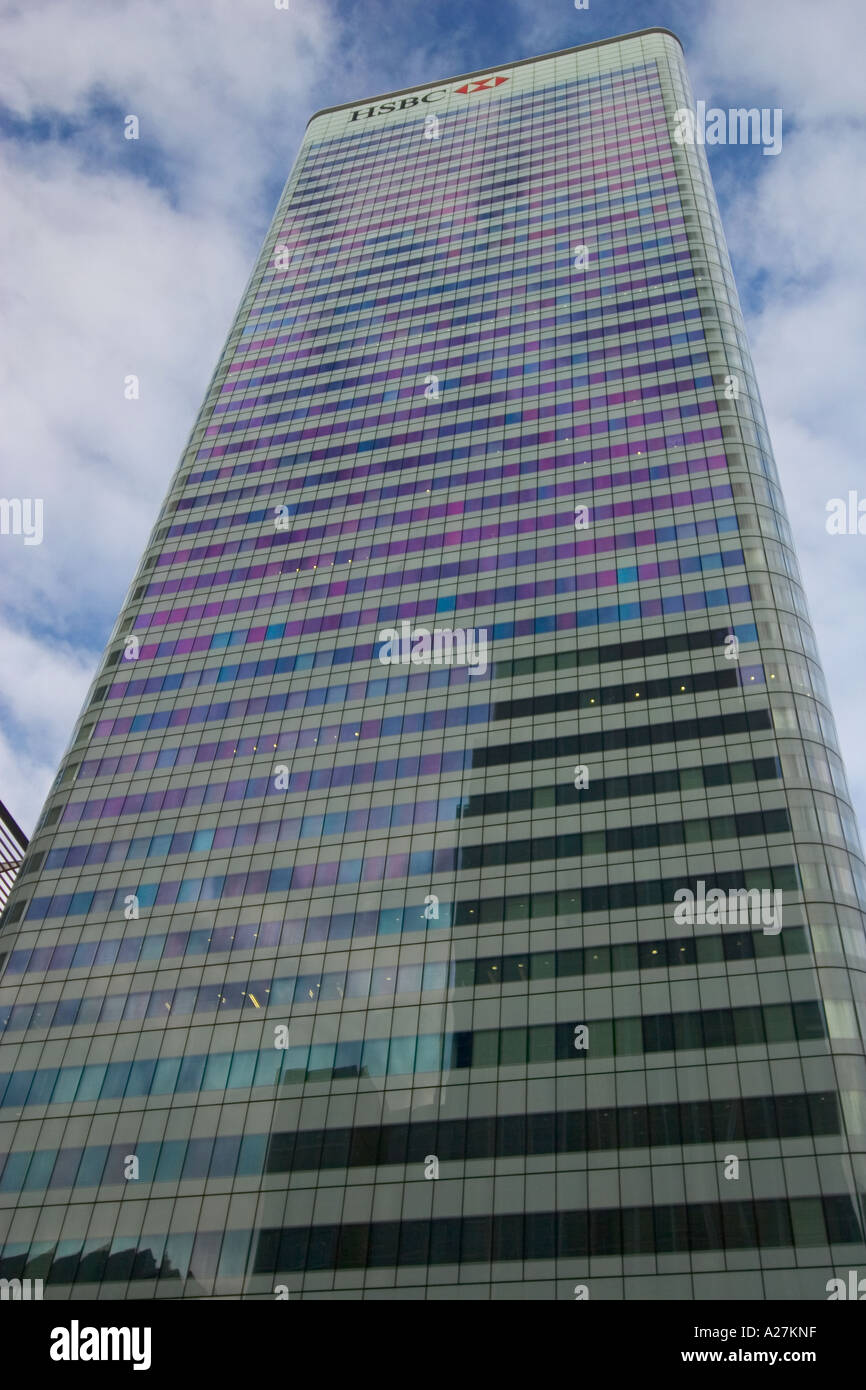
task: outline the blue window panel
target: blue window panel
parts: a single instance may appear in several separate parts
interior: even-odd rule
[[[120,1020],[123,1016],[127,1002],[127,995],[110,995],[102,999],[102,1006],[99,1013],[99,1022],[111,1022]],[[99,1001],[93,1000],[94,1004]]]
[[[182,1173],[186,1146],[185,1141],[177,1140],[170,1140],[162,1144],[156,1166],[154,1177],[154,1182],[179,1181]]]
[[[363,1045],[362,1062],[362,1067],[369,1076],[386,1076],[389,1043],[387,1039],[378,1039],[376,1040],[366,1040]]]
[[[433,850],[417,851],[410,854],[409,859],[409,875],[415,875],[428,874],[432,871],[433,863]]]
[[[91,1146],[84,1150],[81,1163],[76,1178],[76,1187],[96,1187],[103,1181],[103,1174],[107,1183],[113,1181],[119,1183],[123,1180],[122,1166],[118,1163],[116,1172],[106,1171],[106,1165],[109,1158],[109,1146]]]
[[[161,1058],[156,1064],[150,1089],[150,1094],[170,1094],[174,1092],[181,1063],[181,1058]]]
[[[415,1063],[416,1045],[417,1041],[414,1036],[391,1038],[388,1060],[388,1075],[413,1073]]]
[[[86,1065],[82,1070],[82,1076],[75,1100],[95,1100],[100,1097],[102,1085],[107,1071],[107,1064]]]
[[[313,1076],[317,1074],[323,1074],[329,1076],[333,1068],[336,1047],[335,1043],[313,1044],[310,1048],[308,1064],[308,1075]]]
[[[31,1150],[16,1152],[8,1155],[0,1182],[0,1192],[14,1192],[19,1191],[23,1188],[32,1157]]]
[[[423,982],[421,986],[423,990],[439,990],[447,988],[451,971],[451,963],[447,961],[425,963],[423,970]]]
[[[52,1103],[70,1102],[76,1099],[83,1075],[85,1070],[83,1066],[77,1067],[64,1067],[59,1070],[52,1095]]]
[[[359,1074],[362,1062],[362,1049],[363,1045],[360,1040],[347,1040],[337,1044],[334,1065],[334,1071],[337,1076],[342,1074],[352,1076]]]
[[[230,1230],[225,1232],[220,1255],[218,1274],[220,1278],[242,1278],[246,1272],[253,1231],[247,1230]]]
[[[321,999],[335,1001],[342,999],[344,993],[345,971],[329,971],[322,976],[319,997]]]
[[[212,875],[197,881],[201,884],[201,891],[200,896],[202,900],[211,901],[219,898],[222,894],[225,884],[225,875]],[[192,884],[197,880],[185,879],[182,885],[183,889]]]
[[[320,973],[297,976],[294,998],[294,1002],[311,1004],[318,998],[319,990]]]
[[[35,1028],[46,1028],[50,1026],[56,1007],[57,1000],[47,1000],[37,1003],[33,1008],[33,1015],[31,1021],[31,1026]]]
[[[279,1054],[283,1059],[283,1065],[281,1071],[281,1077],[285,1082],[297,1078],[304,1079],[309,1051],[309,1046],[292,1046]]]
[[[199,1088],[206,1091],[225,1089],[232,1060],[232,1054],[227,1052],[213,1054],[207,1058]]]
[[[53,1091],[57,1078],[57,1068],[40,1068],[35,1072],[33,1082],[27,1097],[27,1105],[48,1104],[51,1100]]]
[[[69,1188],[74,1186],[84,1150],[78,1147],[74,1148],[63,1148],[58,1151],[57,1158],[50,1180],[50,1187],[55,1188]]]
[[[176,1085],[176,1090],[181,1093],[200,1090],[207,1060],[205,1056],[200,1054],[183,1058],[181,1064]]]
[[[69,1027],[75,1024],[78,1011],[79,1003],[77,999],[58,1000],[58,1002],[53,1021],[53,1026]]]
[[[115,1062],[108,1064],[100,1093],[101,1098],[119,1098],[124,1095],[129,1078],[131,1065],[129,1061]]]
[[[191,1179],[203,1179],[207,1177],[209,1169],[214,1142],[213,1136],[203,1138],[192,1138],[187,1142],[181,1175],[184,1180]]]
[[[236,1174],[241,1143],[241,1135],[220,1136],[214,1140],[209,1173],[210,1178],[232,1178]]]
[[[238,1160],[238,1175],[257,1175],[263,1172],[269,1137],[265,1134],[254,1134],[244,1135],[241,1142]]]
[[[205,880],[190,878],[181,881],[176,897],[176,903],[186,903],[197,902],[202,894],[203,884]]]
[[[295,985],[295,977],[282,977],[273,981],[268,998],[268,1005],[278,1005],[289,1004],[294,1001]]]
[[[185,986],[176,990],[171,1001],[170,1016],[188,1016],[194,1011],[199,988],[195,986]]]
[[[338,872],[337,880],[338,884],[356,883],[360,882],[363,865],[363,860],[359,859],[349,860],[341,860]]]
[[[241,1088],[248,1088],[252,1087],[258,1053],[250,1051],[243,1051],[235,1054],[232,1061],[226,1085],[226,1089]]]
[[[250,1080],[250,1085],[275,1085],[279,1078],[283,1054],[281,1049],[271,1048],[262,1050],[259,1054],[250,1054],[255,1063],[254,1078]],[[240,1084],[233,1081],[232,1084]]]

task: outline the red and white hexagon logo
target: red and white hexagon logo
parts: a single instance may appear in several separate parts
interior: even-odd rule
[[[473,94],[473,93],[494,88],[506,82],[509,78],[502,76],[492,76],[469,81],[453,90],[461,94]]]

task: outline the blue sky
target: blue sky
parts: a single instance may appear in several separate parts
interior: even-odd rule
[[[866,537],[826,533],[827,500],[866,490],[863,370],[866,363],[866,110],[863,0],[592,0],[585,11],[569,0],[290,0],[286,11],[269,0],[44,0],[0,6],[0,173],[5,195],[0,230],[0,384],[4,413],[0,496],[44,499],[44,541],[37,547],[0,534],[0,795],[27,831],[34,824],[193,421],[309,117],[316,109],[657,25],[671,28],[684,43],[695,97],[711,105],[783,108],[783,149],[775,159],[750,146],[708,148],[762,392],[855,801],[866,823],[866,741],[863,736],[861,683],[866,677]],[[140,377],[140,399],[126,401],[122,384],[129,373]],[[127,114],[140,118],[140,140],[123,140]]]

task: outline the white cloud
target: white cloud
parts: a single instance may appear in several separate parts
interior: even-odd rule
[[[61,638],[42,642],[29,634],[0,623],[0,670],[13,674],[14,679],[5,679],[0,694],[0,784],[3,800],[24,830],[29,832],[41,809],[47,791],[57,772],[58,755],[68,743],[92,674],[90,661]]]
[[[706,9],[694,43],[686,49],[695,95],[720,106],[777,105],[783,109],[783,150],[771,160],[751,148],[707,152],[714,177],[722,170],[723,218],[738,281],[753,288],[744,305],[755,365],[847,768],[861,824],[866,827],[866,757],[860,684],[864,678],[863,637],[866,620],[866,537],[828,536],[825,527],[827,500],[857,488],[866,497],[863,445],[866,429],[862,378],[866,352],[866,104],[862,80],[862,7],[857,0],[838,0],[827,12],[804,0],[735,0]]]

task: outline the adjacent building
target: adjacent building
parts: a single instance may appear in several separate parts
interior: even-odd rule
[[[0,801],[0,912],[5,907],[15,878],[28,845],[27,837],[5,805]]]
[[[825,1299],[827,1281],[864,1265],[866,872],[704,150],[674,138],[675,112],[694,106],[677,38],[652,30],[328,109],[313,116],[216,371],[38,825],[0,926],[0,1275],[43,1279],[46,1298]]]

